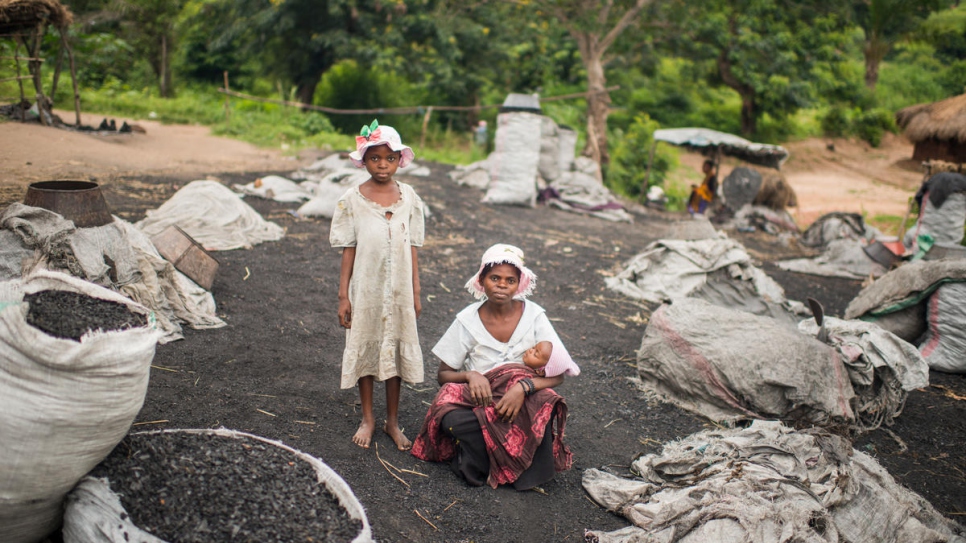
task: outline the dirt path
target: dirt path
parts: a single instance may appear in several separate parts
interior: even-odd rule
[[[124,134],[99,132],[87,133],[16,122],[0,122],[0,205],[21,200],[28,184],[39,181],[64,179],[108,181],[121,176],[138,175],[171,175],[204,177],[216,173],[258,170],[267,171],[297,169],[299,165],[297,158],[284,156],[280,151],[266,150],[244,142],[213,136],[207,126],[165,125],[157,122],[116,117],[115,122],[119,127],[124,121],[144,127],[145,133]],[[81,117],[83,125],[98,126],[103,116],[88,114]],[[59,112],[63,118],[73,118],[73,113]]]

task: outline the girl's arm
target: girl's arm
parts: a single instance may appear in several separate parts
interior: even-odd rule
[[[413,274],[412,281],[413,285],[414,307],[416,317],[419,317],[421,310],[420,286],[418,266],[417,249],[415,246],[411,246],[412,260],[412,266]]]
[[[505,394],[495,406],[496,413],[503,420],[507,422],[513,422],[523,405],[526,396],[524,386],[520,383],[509,388]],[[560,375],[555,377],[537,377],[532,379],[534,386],[534,392],[543,389],[556,387],[564,382],[564,376]]]
[[[356,247],[344,247],[342,254],[340,280],[338,298],[338,312],[339,324],[345,328],[351,328],[351,304],[349,298],[349,285],[353,272]]]
[[[467,383],[473,400],[476,405],[483,406],[489,406],[492,402],[492,391],[488,379],[477,371],[459,371],[455,370],[442,361],[438,370],[438,382],[441,386],[446,383]]]

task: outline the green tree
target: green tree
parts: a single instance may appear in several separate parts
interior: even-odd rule
[[[260,59],[264,74],[294,84],[296,99],[305,104],[311,104],[317,86],[323,74],[340,60],[346,58],[366,58],[366,51],[372,51],[373,45],[371,38],[379,35],[396,19],[405,15],[407,7],[403,0],[215,0],[204,15],[212,23],[213,51],[240,44],[243,56]]]
[[[897,41],[911,34],[931,12],[936,11],[949,2],[941,0],[853,0],[851,7],[854,21],[863,30],[864,36],[862,47],[865,63],[865,85],[870,91],[874,91],[879,77],[879,66]]]
[[[685,0],[673,0],[666,5],[668,16],[673,23],[669,28],[668,39],[683,54],[695,60],[712,60],[716,65],[715,78],[707,80],[709,84],[725,84],[741,96],[741,133],[750,137],[756,134],[760,117],[766,113],[777,119],[783,119],[813,102],[815,91],[810,81],[819,66],[840,61],[847,39],[847,22],[835,0],[708,0],[698,3]]]
[[[609,51],[619,36],[629,28],[636,25],[643,9],[651,4],[654,0],[606,0],[600,1],[578,0],[520,0],[521,4],[533,6],[541,17],[550,16],[565,28],[576,42],[585,73],[587,88],[587,142],[582,153],[604,166],[609,162],[607,139],[607,119],[610,109],[611,99],[607,87],[606,66],[610,62]]]

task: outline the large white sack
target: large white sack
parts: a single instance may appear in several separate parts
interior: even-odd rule
[[[930,368],[940,371],[952,373],[966,373],[966,282],[951,282],[942,285],[930,297],[927,307],[927,320],[928,326],[923,343],[920,346],[920,350]]]
[[[135,541],[145,543],[167,543],[143,531],[133,523],[121,504],[117,494],[112,491],[106,479],[100,479],[87,476],[68,497],[64,520],[64,543],[115,543],[123,541]],[[281,442],[243,432],[221,428],[216,430],[186,429],[165,430],[151,433],[164,433],[179,432],[217,436],[234,439],[245,438],[260,441],[292,453],[301,460],[307,462],[316,471],[317,479],[335,497],[350,516],[361,521],[363,527],[351,543],[373,543],[370,524],[363,507],[349,485],[330,467],[319,459],[290,447]]]
[[[578,132],[570,127],[558,125],[558,155],[559,169],[561,173],[572,171],[574,169],[576,150],[576,146],[578,139]]]
[[[912,247],[915,252],[918,236],[927,234],[931,235],[936,245],[959,245],[963,238],[964,226],[966,222],[966,192],[955,192],[948,195],[940,207],[936,207],[926,191],[922,198],[921,208],[916,226],[908,231],[904,240],[905,246]]]
[[[702,300],[682,298],[655,310],[645,331],[637,358],[639,375],[644,387],[657,393],[673,403],[715,421],[728,423],[751,419],[772,419],[793,420],[816,425],[851,424],[855,419],[851,404],[854,394],[846,369],[838,352],[818,340],[774,319],[714,305]]]
[[[243,201],[241,197],[217,181],[199,180],[190,183],[183,187],[157,209],[147,211],[145,219],[135,224],[150,237],[154,237],[172,225],[176,225],[208,250],[227,250],[251,247],[263,242],[281,239],[284,235],[284,229],[278,225],[264,220],[260,214]]]
[[[498,115],[494,151],[489,158],[491,182],[483,199],[483,203],[520,205],[533,207],[536,203],[538,166],[540,155],[541,130],[543,119],[541,115],[523,112],[511,112]]]
[[[39,271],[24,280],[0,283],[0,452],[0,541],[6,543],[35,542],[59,527],[62,519],[62,501],[72,487],[111,451],[127,432],[143,403],[148,383],[150,366],[161,332],[154,327],[153,318],[147,309],[117,293],[62,273]],[[45,290],[65,290],[119,303],[149,318],[147,326],[119,331],[91,332],[77,341],[53,337],[26,322],[28,304],[22,302],[23,296]]]
[[[894,269],[861,290],[849,304],[843,316],[847,319],[859,319],[873,322],[909,342],[919,344],[920,337],[926,330],[926,302],[938,287],[949,281],[966,281],[966,259],[944,259],[935,261],[923,260],[912,261]]]
[[[546,182],[551,183],[559,177],[562,172],[560,168],[560,132],[557,125],[551,118],[544,116],[542,120],[540,146],[540,153],[538,165],[538,174]]]

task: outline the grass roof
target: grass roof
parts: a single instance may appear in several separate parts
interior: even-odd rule
[[[966,93],[937,102],[916,105],[907,107],[896,113],[896,122],[903,129],[906,136],[913,142],[918,142],[934,138],[942,140],[950,140],[955,139],[966,143]]]
[[[59,29],[64,29],[72,23],[74,17],[68,8],[56,0],[0,0],[0,35],[6,35],[25,32],[34,29],[40,24],[44,22]]]

